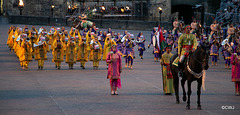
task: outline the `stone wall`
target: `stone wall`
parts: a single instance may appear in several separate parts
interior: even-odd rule
[[[171,11],[171,0],[150,0],[149,15],[150,13],[149,18],[151,19],[153,17],[158,18],[154,20],[158,20],[160,17],[160,16],[159,12],[158,7],[161,7],[162,9],[161,20],[164,21],[170,21]]]
[[[52,16],[51,5],[54,5],[53,13],[54,17],[60,17],[62,18],[66,16],[67,10],[67,0],[23,0],[24,4],[24,7],[22,11],[22,15],[29,16]],[[9,12],[14,15],[19,15],[20,13],[20,12],[17,5],[18,5],[18,0],[3,0],[3,7],[5,12]]]

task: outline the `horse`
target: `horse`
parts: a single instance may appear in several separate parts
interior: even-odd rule
[[[192,92],[191,89],[191,84],[193,81],[197,81],[198,85],[197,88],[198,102],[197,100],[198,105],[198,109],[201,110],[200,98],[202,82],[203,71],[207,70],[209,68],[208,64],[209,56],[210,53],[209,52],[210,45],[201,45],[197,47],[197,48],[193,53],[192,51],[186,60],[185,58],[183,69],[183,76],[181,80],[181,84],[183,92],[183,100],[185,103],[187,99],[187,104],[186,109],[189,110],[190,108],[190,97]],[[178,67],[172,65],[173,61],[177,58],[178,55],[176,54],[174,55],[173,55],[170,61],[170,66],[174,81],[174,87],[175,91],[176,103],[178,104],[180,103],[179,96],[179,86]],[[188,97],[188,98],[186,97],[185,84],[186,80],[187,81],[188,93],[187,91]]]
[[[86,26],[89,30],[89,28],[93,28],[93,26],[97,25],[93,22],[80,19],[77,17],[72,17],[74,16],[71,17],[66,21],[74,23],[71,25],[71,26],[79,30],[82,30],[86,27],[82,26],[86,23]]]

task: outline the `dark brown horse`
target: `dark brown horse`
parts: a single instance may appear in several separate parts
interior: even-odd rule
[[[208,64],[209,56],[209,50],[210,46],[208,45],[201,45],[200,47],[199,45],[195,52],[191,53],[187,59],[185,59],[183,69],[183,76],[181,80],[181,84],[183,92],[183,99],[184,103],[187,99],[187,104],[186,109],[190,109],[190,96],[192,92],[191,89],[191,84],[193,81],[197,81],[198,84],[197,89],[198,100],[197,101],[198,105],[198,109],[201,109],[200,98],[202,82],[202,76],[203,70],[207,70],[209,68]],[[176,103],[178,104],[180,103],[179,96],[179,86],[178,67],[172,65],[172,63],[178,55],[176,54],[171,58],[170,63],[170,65],[174,81],[174,86],[176,99]],[[188,98],[186,98],[186,93],[184,85],[187,80],[188,92]]]
[[[73,27],[79,30],[83,30],[84,29],[83,25],[82,20],[77,17],[72,17],[74,16],[71,17],[66,21],[71,22],[72,22],[71,27]],[[88,29],[93,27],[94,25],[95,27],[95,23],[90,21],[87,22],[91,22],[91,24],[87,24],[87,27]]]

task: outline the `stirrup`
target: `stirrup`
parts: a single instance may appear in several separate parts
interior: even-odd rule
[[[181,71],[178,72],[178,77],[183,77],[183,72]]]

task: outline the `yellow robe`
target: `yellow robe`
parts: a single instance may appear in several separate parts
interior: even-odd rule
[[[89,49],[89,44],[85,42],[85,43],[81,40],[78,45],[80,50],[78,51],[77,56],[77,61],[86,61],[87,63],[88,59],[88,53],[89,55],[88,51],[89,53],[88,47]]]
[[[91,44],[90,45],[91,51],[89,59],[90,57],[90,61],[100,61],[101,60],[101,56],[102,48],[101,44],[98,40],[97,43],[99,45],[99,49],[98,50],[94,49],[95,44],[94,46],[95,43]]]
[[[27,42],[22,41],[21,46],[21,50],[20,61],[32,61],[32,50],[31,43],[26,41]]]
[[[43,45],[35,47],[35,60],[47,60],[47,51],[49,50],[47,50],[49,46],[48,45],[44,40],[45,43]]]
[[[116,44],[110,37],[108,41],[107,39],[109,38],[106,38],[105,41],[103,55],[102,60],[105,61],[106,61],[107,54],[111,51],[111,47],[114,45],[116,45]],[[110,41],[110,42],[109,43],[109,41]]]
[[[61,48],[57,48],[57,44],[58,44],[56,40],[55,41],[52,45],[53,50],[52,53],[53,57],[52,62],[62,62],[63,60],[64,52],[63,47],[62,43],[63,44],[60,40]]]
[[[167,73],[167,66],[171,66],[167,64],[170,64],[170,60],[173,55],[174,54],[170,53],[169,54],[166,52],[162,55],[161,62],[162,63],[164,63],[164,65],[162,65],[162,71],[163,85],[163,89],[165,94],[168,93],[174,93],[175,91],[174,92],[173,78],[168,78]]]
[[[66,63],[76,63],[76,43],[74,43],[76,42],[72,43],[69,41],[67,45],[66,54]]]

